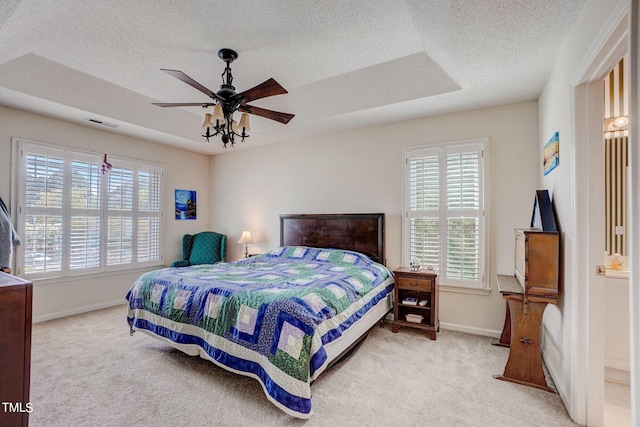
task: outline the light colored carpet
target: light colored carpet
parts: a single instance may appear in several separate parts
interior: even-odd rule
[[[37,324],[33,328],[31,399],[34,409],[30,416],[31,427],[80,426],[358,426],[575,426],[568,416],[559,395],[494,379],[492,375],[502,373],[508,356],[508,349],[490,345],[492,339],[450,331],[440,331],[437,341],[432,341],[422,332],[404,328],[394,335],[388,326],[376,327],[356,353],[321,376],[312,386],[314,414],[309,420],[299,420],[286,415],[270,403],[255,380],[230,373],[200,358],[188,356],[139,332],[130,337],[126,319],[126,305]]]

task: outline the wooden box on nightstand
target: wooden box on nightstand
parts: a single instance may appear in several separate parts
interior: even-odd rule
[[[436,334],[439,330],[438,305],[437,299],[438,295],[438,281],[437,274],[433,271],[413,271],[408,268],[399,268],[393,271],[395,277],[394,300],[394,319],[391,330],[396,333],[400,327],[411,327],[426,330],[432,340],[436,340]],[[413,300],[415,304],[409,301]]]

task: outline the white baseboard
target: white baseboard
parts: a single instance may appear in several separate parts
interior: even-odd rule
[[[629,372],[630,370],[630,363],[628,359],[625,359],[613,357],[609,357],[605,356],[604,364],[606,368],[612,368],[616,370],[626,371]]]
[[[570,397],[567,390],[569,389],[568,385],[563,381],[563,376],[561,375],[562,365],[562,358],[560,349],[557,343],[553,339],[552,335],[543,323],[541,337],[541,351],[544,362],[549,374],[552,379],[556,389],[562,400],[566,408],[570,408]]]
[[[630,374],[629,370],[617,369],[605,366],[604,372],[605,380],[607,381],[611,381],[623,384],[630,385]]]
[[[54,313],[50,314],[33,317],[32,323],[38,323],[46,321],[69,316],[116,306],[126,304],[126,301],[119,299],[118,300],[104,303],[81,307]]]
[[[502,331],[490,330],[462,325],[454,324],[445,322],[441,322],[439,326],[443,329],[461,332],[467,333],[475,335],[485,336],[495,338],[500,338]]]

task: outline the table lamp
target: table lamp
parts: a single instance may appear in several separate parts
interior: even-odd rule
[[[249,257],[248,256],[248,244],[254,244],[250,231],[246,230],[242,232],[242,235],[238,243],[241,243],[245,245],[245,258]]]

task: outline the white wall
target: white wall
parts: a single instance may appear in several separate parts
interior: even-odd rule
[[[586,170],[582,154],[586,152],[584,139],[575,137],[574,117],[576,113],[586,106],[582,101],[574,102],[574,82],[591,53],[590,49],[613,14],[628,2],[624,0],[591,1],[587,0],[571,32],[562,49],[539,101],[540,137],[538,143],[540,150],[555,131],[559,131],[560,165],[545,177],[541,166],[539,172],[540,187],[549,190],[552,196],[561,230],[562,249],[561,291],[558,306],[550,306],[545,313],[543,321],[545,333],[545,358],[570,415],[577,423],[585,423],[587,419],[585,361],[587,349],[581,329],[587,308],[586,285],[578,276],[587,275],[586,271],[576,270],[589,234],[589,229],[575,230],[578,225],[576,219],[584,220],[588,212],[583,208],[585,195],[576,193],[577,189],[584,188],[582,182],[576,182],[576,170]],[[598,422],[590,419],[590,424]]]
[[[604,320],[604,340],[605,346],[604,351],[605,377],[610,380],[628,384],[630,383],[630,354],[629,335],[630,331],[629,314],[629,278],[607,277],[605,280],[605,312],[607,315]]]
[[[491,234],[489,280],[493,290],[489,296],[441,292],[440,315],[442,326],[496,336],[502,327],[505,306],[495,286],[495,273],[510,273],[513,268],[513,228],[527,226],[530,218],[538,167],[534,160],[537,156],[537,102],[529,102],[494,108],[417,120],[239,151],[231,151],[211,158],[198,154],[11,109],[0,106],[0,191],[0,195],[10,205],[11,182],[10,169],[12,136],[88,150],[138,158],[165,164],[165,264],[180,258],[180,239],[183,234],[212,229],[229,235],[228,259],[241,258],[244,247],[235,243],[243,229],[250,229],[257,243],[249,248],[253,252],[261,252],[279,245],[279,213],[385,212],[386,216],[387,265],[393,269],[401,264],[402,147],[489,136],[490,222]],[[34,293],[34,318],[42,320],[120,302],[139,272],[97,277],[83,277],[44,284],[36,282]],[[177,221],[173,219],[173,192],[176,188],[196,190],[198,195],[198,221]]]
[[[514,228],[529,226],[538,176],[538,122],[536,101],[509,105],[338,133],[217,155],[211,158],[212,228],[229,236],[229,259],[242,258],[243,246],[236,243],[243,229],[250,230],[257,244],[249,246],[249,252],[260,253],[279,245],[279,215],[289,213],[348,213],[381,212],[386,213],[386,250],[387,266],[393,269],[401,265],[402,157],[403,147],[484,137],[489,137],[490,221],[490,264],[488,275],[492,290],[489,296],[463,294],[444,291],[440,293],[440,319],[443,327],[496,336],[501,330],[504,321],[505,305],[495,285],[495,273],[512,274],[514,258]]]
[[[210,209],[209,156],[194,153],[138,139],[130,138],[85,126],[77,125],[0,106],[0,194],[7,204],[11,207],[11,138],[16,137],[118,156],[143,159],[165,165],[165,212],[164,227],[165,233],[164,258],[166,265],[181,257],[181,238],[184,233],[192,233],[208,229],[211,216]],[[34,320],[43,320],[124,302],[124,295],[140,272],[93,277],[79,277],[45,284],[34,282],[33,305]],[[174,220],[174,189],[197,190],[197,220],[179,221]]]

